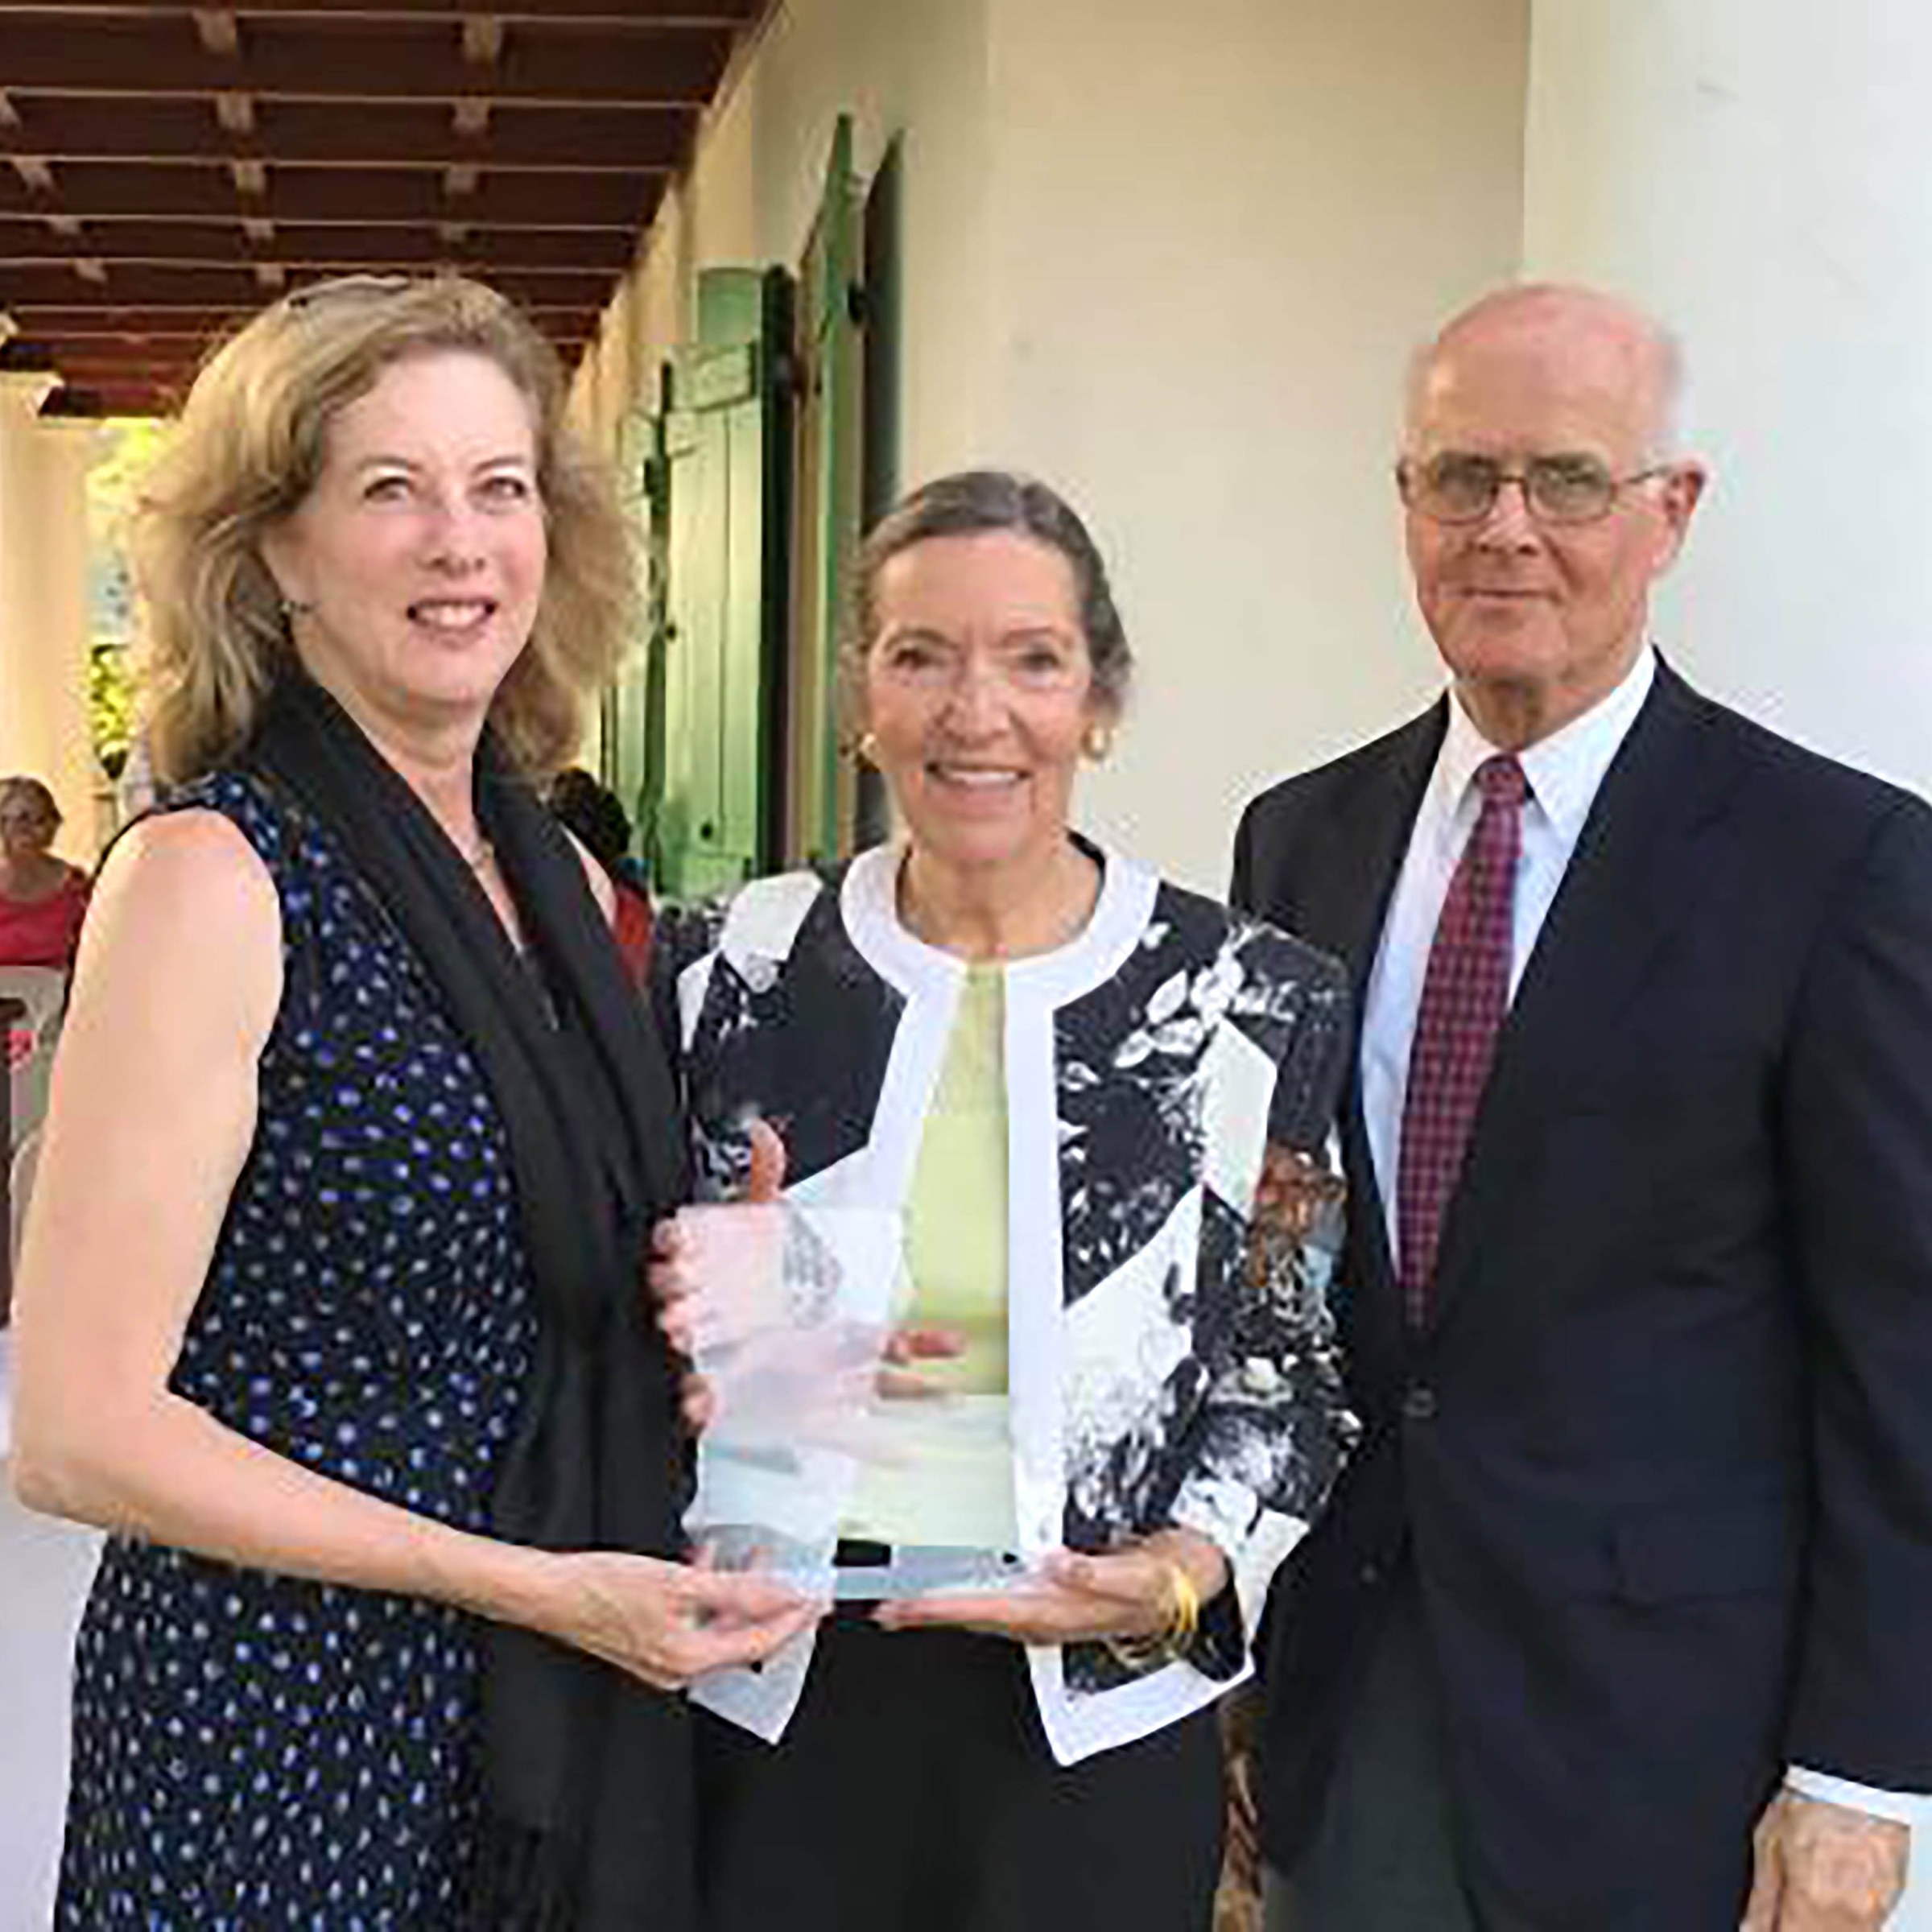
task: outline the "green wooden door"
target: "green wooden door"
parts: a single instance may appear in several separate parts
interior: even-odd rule
[[[851,562],[860,533],[863,365],[861,351],[861,188],[852,165],[851,120],[841,115],[835,128],[825,185],[801,269],[798,330],[799,493],[796,521],[795,623],[789,658],[785,847],[791,863],[817,861],[848,852],[852,845],[854,791],[851,768],[840,756],[836,657],[847,610]]]
[[[715,270],[700,278],[698,342],[678,352],[668,372],[663,438],[668,499],[663,669],[663,788],[658,823],[658,877],[671,896],[689,898],[717,890],[772,866],[777,775],[770,753],[786,597],[783,551],[788,424],[774,347],[789,312],[781,279],[757,270]]]

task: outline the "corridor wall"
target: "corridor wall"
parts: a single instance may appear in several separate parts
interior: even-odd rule
[[[1013,464],[1047,477],[1088,514],[1118,575],[1124,613],[1145,665],[1136,717],[1083,796],[1085,823],[1186,879],[1219,889],[1238,799],[1263,779],[1337,749],[1432,688],[1430,661],[1410,618],[1389,475],[1405,354],[1442,311],[1516,267],[1529,0],[1363,0],[1342,9],[1315,0],[1112,0],[1101,25],[1088,0],[790,0],[775,13],[701,136],[691,175],[672,195],[580,382],[580,404],[610,436],[625,398],[649,402],[661,357],[687,332],[694,276],[707,266],[797,262],[816,202],[834,118],[852,111],[858,168],[869,175],[895,135],[903,142],[898,472],[907,484],[970,462]]]
[[[53,790],[66,823],[58,848],[64,855],[90,866],[96,855],[95,770],[85,707],[88,657],[86,470],[95,454],[95,431],[84,422],[46,422],[35,417],[44,378],[0,372],[0,774],[19,772],[39,777]]]
[[[1686,562],[1662,605],[1661,636],[1689,674],[1785,733],[1922,790],[1932,784],[1932,142],[1927,136],[1923,77],[1932,70],[1932,11],[1887,0],[1540,0],[1534,15],[1527,113],[1524,262],[1527,275],[1600,282],[1632,294],[1678,328],[1690,360],[1688,435],[1715,469]]]
[[[1827,10],[1801,0],[1539,0],[1534,14],[1526,114],[1524,274],[1606,284],[1641,301],[1678,330],[1690,361],[1686,438],[1715,468],[1686,556],[1661,601],[1657,629],[1664,648],[1695,681],[1788,734],[1925,791],[1932,786],[1932,164],[1922,97],[1932,65],[1932,13],[1892,0],[1841,0]],[[1914,1874],[1891,1932],[1932,1932],[1932,1808],[1923,1808]]]
[[[1095,522],[1142,666],[1137,701],[1111,761],[1086,782],[1089,825],[1184,879],[1220,891],[1238,805],[1257,786],[1374,736],[1436,687],[1433,658],[1412,614],[1391,476],[1406,355],[1444,312],[1515,270],[1520,239],[1523,93],[1529,11],[1521,0],[1110,0],[1103,32],[1083,0],[996,0],[993,33],[992,330],[984,442],[1062,485]]]

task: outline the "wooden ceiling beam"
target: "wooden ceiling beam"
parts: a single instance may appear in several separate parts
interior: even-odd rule
[[[104,383],[118,385],[139,383],[185,389],[191,385],[201,359],[198,353],[184,352],[163,356],[109,357],[86,357],[61,353],[48,357],[47,363],[65,382],[78,384]]]
[[[48,346],[37,340],[16,336],[0,344],[0,372],[43,373],[56,367],[55,356]]]
[[[267,299],[249,265],[155,264],[118,266],[96,282],[82,272],[85,264],[32,263],[0,268],[0,310],[10,311],[27,333],[27,312],[35,306],[64,308],[89,305],[121,308],[159,305],[231,308],[251,312]],[[610,270],[521,267],[489,268],[485,279],[519,303],[600,308],[613,291],[616,277]],[[338,265],[316,265],[352,273],[359,263],[353,258]],[[296,281],[319,279],[305,274]]]
[[[149,223],[138,220],[90,219],[79,238],[52,233],[44,217],[0,217],[0,275],[12,268],[68,263],[85,256],[112,270],[122,266],[222,266],[262,263],[338,272],[353,268],[431,269],[446,265],[542,270],[608,279],[627,266],[635,250],[633,237],[618,230],[489,229],[463,217],[461,240],[450,241],[435,227],[390,225],[357,229],[341,224],[297,224],[252,215],[225,221]]]
[[[44,418],[97,419],[112,416],[167,416],[175,413],[184,397],[187,385],[130,380],[125,382],[97,381],[77,385],[64,382],[51,391],[38,412]]]
[[[52,391],[37,412],[43,418],[55,419],[98,420],[114,416],[167,416],[174,413],[180,400],[175,393],[150,384],[78,387],[64,384]]]
[[[381,23],[400,18],[452,22],[482,11],[511,27],[561,27],[622,32],[643,25],[685,30],[731,31],[749,25],[762,10],[766,0],[245,0],[225,10],[246,20]],[[56,10],[68,14],[149,21],[187,18],[203,10],[184,1],[64,0]],[[0,15],[45,16],[50,10],[49,0],[0,0]]]
[[[251,130],[232,134],[219,128],[211,104],[196,100],[123,101],[44,97],[23,101],[16,124],[0,123],[0,157],[53,161],[87,160],[205,164],[212,161],[246,159],[312,167],[480,166],[489,171],[670,173],[682,163],[695,109],[588,109],[572,114],[497,108],[485,139],[459,137],[444,104],[374,104],[346,117],[336,107],[283,101],[261,105]]]
[[[122,300],[91,300],[85,290],[59,304],[16,301],[10,308],[23,337],[58,342],[102,341],[138,341],[150,336],[161,341],[187,335],[204,341],[221,334],[258,310],[262,304],[257,298],[220,303],[174,303],[131,305]],[[522,304],[525,313],[552,340],[587,341],[594,339],[601,316],[600,305],[525,300]]]
[[[235,165],[262,171],[262,188],[246,194],[227,167],[145,167],[131,163],[65,162],[45,190],[33,190],[14,170],[0,167],[0,217],[70,216],[85,221],[138,220],[159,223],[260,217],[280,222],[352,224],[359,226],[427,224],[449,218],[485,228],[617,231],[635,237],[649,221],[659,197],[658,177],[635,181],[610,172],[572,175],[558,173],[484,175],[471,192],[452,200],[439,170],[309,168],[244,163]]]
[[[200,336],[178,336],[163,340],[151,338],[144,345],[122,345],[105,341],[73,341],[37,336],[20,338],[0,351],[0,366],[35,366],[57,368],[67,379],[76,381],[99,377],[120,380],[166,375],[171,381],[184,374],[191,378],[210,347],[222,336],[219,331]],[[561,351],[576,352],[592,338],[573,333],[559,335],[545,331],[546,337]],[[18,362],[7,359],[18,354],[28,359]]]
[[[551,107],[700,105],[712,97],[730,54],[732,35],[725,30],[680,30],[645,24],[619,34],[532,27],[506,37],[499,59],[469,61],[447,21],[400,19],[380,30],[353,23],[248,19],[239,57],[209,50],[184,20],[105,14],[84,24],[46,15],[0,14],[0,73],[15,108],[25,117],[36,93],[134,99],[242,90],[252,98],[365,102],[390,101],[527,102]]]

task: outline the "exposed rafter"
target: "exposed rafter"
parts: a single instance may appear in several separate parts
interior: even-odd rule
[[[163,408],[179,398],[213,338],[281,291],[331,273],[451,267],[485,277],[522,302],[567,357],[580,352],[679,167],[741,32],[763,14],[770,0],[522,0],[493,6],[454,0],[283,0],[204,6],[96,0],[58,6],[0,0],[0,333],[13,367],[60,373],[64,410]]]
[[[245,46],[231,53],[209,49],[186,19],[105,15],[51,33],[34,17],[0,14],[0,73],[18,109],[37,95],[138,99],[213,94],[242,86],[254,98],[348,102],[474,100],[555,108],[601,105],[678,108],[708,97],[721,76],[729,50],[729,34],[712,29],[630,28],[613,45],[613,36],[571,27],[507,36],[496,60],[469,60],[448,23],[400,17],[381,27],[346,20],[247,19]]]
[[[260,185],[245,188],[233,169],[144,167],[130,163],[69,161],[60,164],[57,184],[32,188],[16,171],[0,167],[0,217],[71,218],[85,222],[135,221],[151,225],[237,219],[259,213],[278,222],[376,226],[434,225],[457,210],[440,174],[429,169],[267,167],[258,163],[236,163],[234,169],[258,168]],[[654,171],[630,179],[614,174],[588,175],[571,183],[566,192],[540,175],[495,172],[461,196],[460,213],[465,223],[492,229],[607,229],[635,238],[655,209],[661,178]]]

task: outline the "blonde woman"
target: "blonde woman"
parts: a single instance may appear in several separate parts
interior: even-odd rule
[[[16,1482],[27,1502],[112,1531],[78,1641],[72,1784],[59,1925],[683,1927],[689,1922],[687,1745],[675,1688],[707,1667],[756,1660],[809,1614],[774,1587],[700,1575],[676,1563],[682,1467],[667,1358],[637,1311],[639,1233],[682,1190],[677,1117],[665,1070],[611,941],[608,887],[548,818],[528,780],[560,763],[621,638],[630,564],[613,503],[565,436],[561,375],[549,350],[502,299],[471,282],[358,278],[290,296],[247,325],[202,373],[140,518],[136,559],[153,631],[151,743],[168,802],[109,856],[83,947],[20,1281]]]

